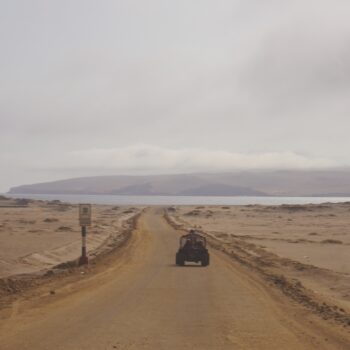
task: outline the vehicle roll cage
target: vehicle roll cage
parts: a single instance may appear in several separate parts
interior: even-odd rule
[[[193,232],[190,233],[185,235],[183,235],[180,239],[180,247],[183,248],[186,244],[187,243],[191,245],[193,247],[200,245],[205,248],[206,246],[206,238],[200,235]]]

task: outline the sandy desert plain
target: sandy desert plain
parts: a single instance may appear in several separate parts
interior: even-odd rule
[[[79,257],[81,250],[81,230],[78,219],[78,206],[58,201],[38,201],[22,199],[6,199],[0,199],[0,278],[2,278],[30,273],[41,273],[58,265],[75,260]],[[122,234],[129,226],[129,220],[142,211],[142,207],[123,207],[107,205],[93,206],[93,221],[92,226],[88,228],[87,244],[90,258],[96,256],[115,246],[122,238]]]
[[[180,206],[168,208],[168,216],[174,224],[185,230],[194,228],[213,238],[220,249],[226,250],[245,262],[295,281],[350,313],[350,202],[337,204],[326,203],[322,204],[270,206],[260,205],[230,206]],[[36,273],[45,271],[68,261],[73,261],[79,256],[81,247],[81,233],[77,215],[77,205],[53,201],[35,201],[7,199],[0,200],[0,278],[29,273]],[[106,251],[120,240],[131,218],[140,213],[143,207],[96,205],[93,208],[93,224],[88,233],[88,241],[89,255],[92,257]]]
[[[168,208],[169,221],[175,226],[186,229],[193,228],[205,233],[218,248],[224,251],[243,264],[248,266],[263,274],[284,290],[286,294],[315,309],[326,319],[333,316],[331,308],[343,312],[350,313],[350,202],[336,204],[332,203],[316,204],[267,206],[263,205],[229,206],[183,206]],[[320,305],[312,305],[314,298],[325,301]]]
[[[77,205],[55,201],[24,200],[0,198],[0,320],[2,324],[0,335],[5,349],[16,349],[25,345],[30,349],[45,349],[53,344],[58,348],[76,349],[86,343],[88,349],[107,348],[152,348],[159,343],[174,349],[184,348],[178,344],[204,343],[204,349],[230,349],[239,345],[239,349],[348,349],[350,320],[350,202],[299,205],[187,206],[150,207],[101,205],[93,205],[93,223],[88,232],[88,246],[90,261],[97,261],[95,272],[74,267],[82,249]],[[180,234],[192,228],[206,235],[213,261],[208,269],[177,269],[174,262]],[[87,333],[83,322],[89,322],[96,327],[96,316],[101,324],[95,329],[99,336],[94,344],[93,334]],[[67,317],[73,319],[58,335],[55,329],[64,327]],[[72,332],[79,334],[78,338],[66,336]],[[65,281],[67,270],[74,274]],[[163,327],[161,341],[156,334]],[[136,339],[133,327],[141,332]],[[187,320],[180,322],[185,313]],[[52,341],[47,332],[55,337]]]

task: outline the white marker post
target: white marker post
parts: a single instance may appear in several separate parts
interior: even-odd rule
[[[79,265],[88,264],[87,250],[86,247],[86,237],[87,231],[86,227],[91,225],[91,204],[79,204],[79,219],[80,225],[82,229],[82,254],[80,258],[79,259]]]

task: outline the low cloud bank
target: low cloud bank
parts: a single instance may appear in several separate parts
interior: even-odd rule
[[[5,192],[11,187],[26,184],[58,180],[65,178],[118,174],[133,175],[193,173],[204,172],[212,173],[245,170],[305,170],[338,168],[347,166],[347,164],[321,157],[300,154],[293,152],[278,152],[244,153],[221,150],[212,150],[204,148],[185,148],[179,149],[169,148],[146,144],[136,144],[124,147],[108,148],[98,148],[55,153],[43,162],[41,158],[34,158],[26,154],[17,155],[16,159],[17,165],[11,163],[13,159],[10,154],[0,156],[1,163],[11,165],[8,170],[3,172],[0,181],[0,193]]]
[[[166,148],[150,145],[132,145],[134,146],[106,149],[92,149],[70,152],[63,162],[63,164],[58,164],[58,166],[67,168],[102,169],[126,172],[159,173],[172,172],[177,173],[181,172],[220,171],[246,170],[253,169],[310,169],[325,168],[337,166],[335,162],[324,158],[307,156],[291,152],[249,153],[239,153],[220,150],[210,150],[202,148],[190,148],[176,149]]]

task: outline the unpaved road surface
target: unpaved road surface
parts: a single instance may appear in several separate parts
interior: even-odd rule
[[[249,273],[220,252],[211,250],[211,265],[206,268],[194,266],[178,267],[174,266],[175,254],[178,244],[179,232],[171,228],[163,218],[161,208],[150,208],[141,216],[138,227],[129,242],[116,257],[99,272],[73,283],[60,285],[53,294],[38,290],[30,299],[22,298],[15,303],[10,312],[1,320],[0,339],[0,349],[36,349],[94,350],[101,349],[239,349],[299,350],[326,349],[350,349],[350,344],[347,331],[333,324],[322,321],[297,305],[293,304],[276,290],[272,290],[255,276]]]

